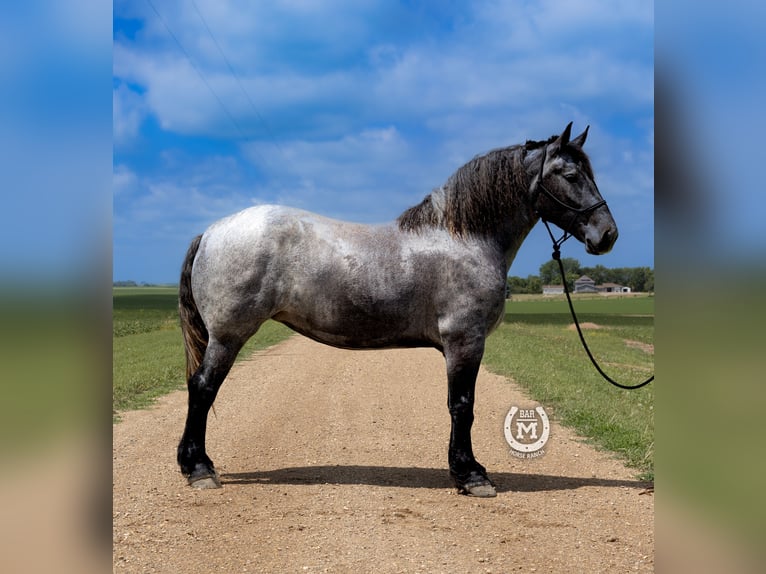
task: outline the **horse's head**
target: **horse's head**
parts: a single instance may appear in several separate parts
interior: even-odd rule
[[[552,222],[584,243],[587,252],[595,255],[607,253],[613,246],[618,236],[618,230],[610,212],[597,187],[589,160],[582,148],[587,137],[588,128],[581,134],[570,141],[572,123],[570,122],[560,136],[543,147],[540,169],[532,187],[535,196],[535,207],[540,217],[545,221]]]

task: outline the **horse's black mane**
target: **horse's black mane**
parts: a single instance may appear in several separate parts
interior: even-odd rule
[[[454,235],[482,234],[495,231],[509,213],[522,208],[530,185],[524,166],[524,158],[527,152],[538,149],[555,141],[560,136],[554,135],[548,139],[540,141],[528,140],[525,144],[496,149],[475,157],[456,171],[443,186],[432,191],[421,203],[406,210],[397,220],[400,229],[406,231],[418,231],[425,228],[444,227]],[[578,146],[570,145],[566,150],[579,162],[583,162],[589,172],[590,168],[587,156]]]
[[[441,188],[435,190],[420,203],[404,212],[397,220],[401,230],[418,231],[426,227],[444,227],[454,235],[479,234],[495,230],[503,215],[519,207],[523,196],[529,185],[523,163],[526,152],[525,146],[518,145],[490,151],[486,154],[475,157],[456,171]]]
[[[593,174],[590,165],[590,161],[582,148],[576,145],[572,144],[565,146],[566,153],[577,163],[581,164],[591,178],[593,178]],[[526,150],[530,151],[535,150],[550,144],[561,136],[553,135],[549,139],[540,141],[527,140],[524,146]]]
[[[538,149],[543,146],[551,143],[556,140],[560,136],[556,135],[552,135],[546,140],[542,140],[538,141],[534,140],[527,140],[523,146],[528,150],[533,150]]]

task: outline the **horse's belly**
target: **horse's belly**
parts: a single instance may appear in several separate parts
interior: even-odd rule
[[[436,328],[420,313],[414,311],[411,306],[403,303],[397,305],[389,301],[374,301],[370,300],[360,304],[349,301],[343,293],[318,295],[312,300],[310,305],[296,305],[277,313],[273,319],[283,323],[299,333],[326,344],[344,348],[371,348],[433,346],[437,343]]]

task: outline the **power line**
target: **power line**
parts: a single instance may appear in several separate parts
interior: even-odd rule
[[[244,131],[213,88],[204,75],[195,63],[165,20],[161,15],[151,0],[146,0],[182,52],[205,85],[217,101],[223,110],[244,140],[248,139]]]
[[[275,136],[271,130],[263,117],[259,112],[253,101],[241,81],[219,43],[212,32],[206,20],[202,14],[195,0],[191,1],[200,19],[224,60],[229,70],[236,81],[240,89],[245,96],[257,117],[265,129],[277,149],[282,153],[283,152],[278,143]]]

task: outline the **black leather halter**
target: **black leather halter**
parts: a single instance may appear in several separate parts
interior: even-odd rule
[[[542,158],[540,170],[535,187],[535,192],[542,192],[551,200],[571,213],[570,219],[566,228],[560,227],[565,230],[562,237],[556,240],[549,226],[548,220],[537,210],[537,214],[543,222],[550,236],[556,250],[569,238],[572,236],[571,231],[573,225],[579,216],[586,214],[606,204],[606,200],[602,199],[587,207],[583,208],[579,208],[568,204],[557,197],[544,185],[543,178],[543,174],[545,163],[547,156],[547,148],[543,146]]]

